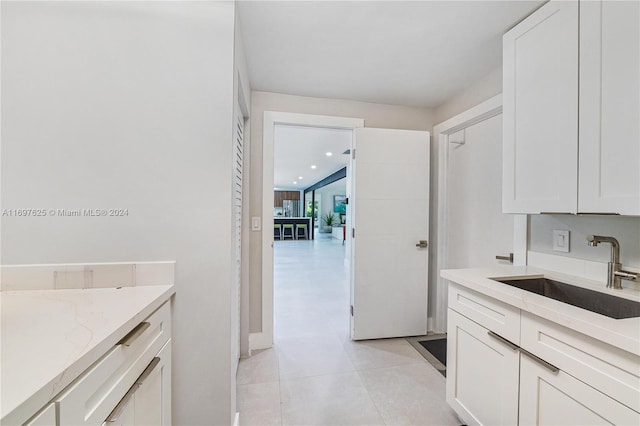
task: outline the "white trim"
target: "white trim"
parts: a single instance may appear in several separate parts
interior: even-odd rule
[[[239,412],[236,412],[234,417],[234,421],[233,426],[239,426],[240,422],[239,424]]]
[[[448,136],[461,130],[498,115],[502,113],[502,95],[500,94],[434,127],[434,135],[438,144],[438,187],[437,198],[438,202],[437,223],[437,251],[436,274],[436,311],[433,317],[433,333],[446,333],[447,299],[447,288],[446,281],[439,276],[439,271],[446,268],[447,260],[446,256],[448,243],[446,236],[448,203],[447,193],[448,151],[447,147]],[[527,215],[515,215],[514,220],[514,264],[526,265],[527,238]]]
[[[253,333],[262,337],[250,337],[250,350],[266,348],[273,346],[273,233],[272,233],[274,200],[273,194],[274,182],[274,133],[275,125],[279,124],[340,129],[352,129],[364,127],[364,119],[316,115],[265,111],[263,127],[263,176],[262,211],[263,215],[262,224],[262,333]]]
[[[250,351],[248,356],[251,356],[251,351],[269,348],[273,346],[273,336],[268,336],[263,332],[258,332],[254,333],[249,333],[249,345]]]

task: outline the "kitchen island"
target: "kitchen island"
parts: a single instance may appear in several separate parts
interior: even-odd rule
[[[311,218],[309,217],[293,217],[276,216],[274,219],[274,224],[277,225],[291,224],[294,225],[294,233],[295,231],[295,225],[306,224],[307,226],[309,239],[312,239]]]

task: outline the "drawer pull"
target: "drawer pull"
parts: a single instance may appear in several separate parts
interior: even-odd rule
[[[148,377],[161,360],[159,357],[155,357],[145,369],[135,382],[120,401],[109,415],[106,420],[107,423],[116,422],[119,418],[129,402],[131,398],[142,384],[143,384],[144,380]]]
[[[129,333],[118,342],[118,345],[129,346],[150,326],[150,322],[142,322],[137,326]]]
[[[515,351],[519,349],[519,348],[520,347],[513,343],[499,335],[491,331],[487,331],[487,334],[491,337],[501,342],[510,348]]]
[[[524,349],[520,348],[520,352],[532,359],[543,366],[545,368],[549,370],[554,373],[557,373],[559,370],[559,368],[540,358],[535,355]]]

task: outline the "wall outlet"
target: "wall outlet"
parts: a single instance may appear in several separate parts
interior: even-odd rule
[[[553,250],[561,252],[570,252],[569,241],[570,231],[564,230],[553,230]]]

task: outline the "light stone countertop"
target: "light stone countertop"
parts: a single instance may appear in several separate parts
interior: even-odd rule
[[[113,346],[133,328],[170,298],[175,292],[173,285],[61,290],[9,291],[0,292],[1,325],[0,350],[0,424],[21,424],[43,407]]]
[[[442,277],[453,282],[526,311],[634,354],[640,355],[640,318],[614,319],[524,290],[494,281],[490,278],[513,278],[526,276],[541,277],[541,276],[603,293],[640,302],[640,291],[634,288],[626,288],[622,290],[607,289],[603,283],[532,267],[497,266],[493,268],[440,270]]]

